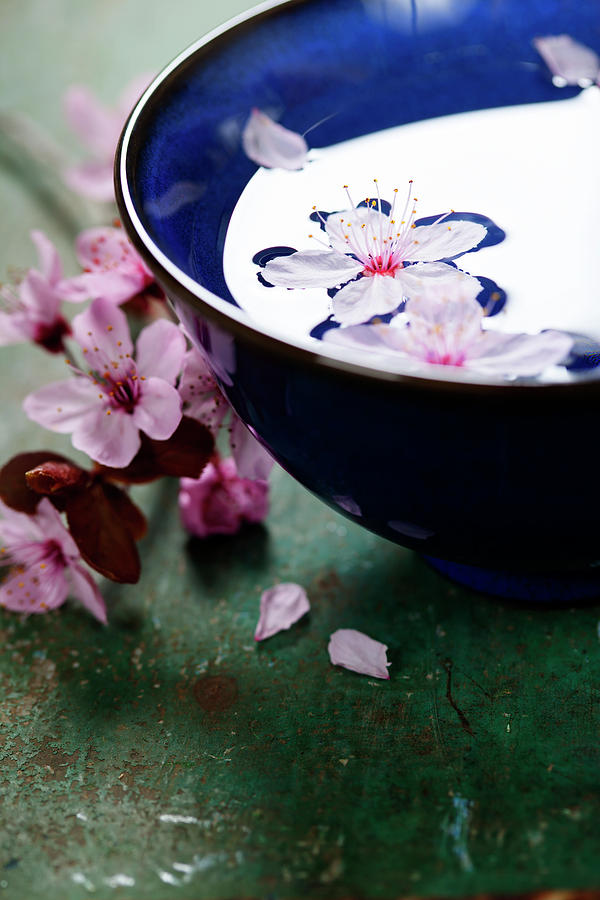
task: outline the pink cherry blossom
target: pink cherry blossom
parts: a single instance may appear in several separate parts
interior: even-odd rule
[[[250,479],[267,480],[273,465],[273,460],[235,413],[213,378],[201,352],[195,346],[185,354],[179,389],[185,414],[201,422],[209,428],[215,437],[228,420],[230,450],[235,461],[238,474],[243,478]]]
[[[328,651],[331,663],[365,675],[389,680],[389,674],[387,668],[390,664],[386,657],[387,646],[354,629],[339,629],[330,636]]]
[[[396,209],[396,190],[390,214],[386,215],[379,210],[380,199],[369,202],[373,205],[356,207],[328,215],[322,222],[328,241],[323,250],[314,249],[297,251],[290,255],[277,257],[267,262],[263,269],[264,277],[270,284],[289,288],[334,287],[347,282],[333,297],[332,306],[335,319],[344,325],[353,325],[365,322],[374,316],[393,312],[404,300],[417,292],[424,283],[447,284],[457,279],[468,280],[473,298],[482,290],[479,281],[442,261],[453,258],[476,248],[486,235],[486,228],[481,224],[465,220],[446,222],[444,217],[429,225],[415,225],[416,206],[411,181],[403,210]]]
[[[261,522],[268,514],[268,482],[261,480],[252,480],[239,477],[234,459],[229,458],[208,463],[199,479],[180,478],[179,509],[183,525],[191,534],[201,537],[218,534],[230,535],[238,532],[244,522]]]
[[[587,87],[597,82],[600,76],[600,58],[592,49],[576,41],[568,35],[562,34],[535,38],[533,44],[542,57],[552,75],[552,81],[555,86],[562,87],[569,85],[577,85],[581,87]]]
[[[92,154],[92,160],[68,168],[64,173],[65,182],[75,191],[98,202],[114,202],[113,171],[114,156],[120,133],[131,109],[150,80],[150,76],[146,74],[135,78],[123,92],[115,109],[110,109],[101,104],[89,89],[80,85],[74,85],[67,92],[64,99],[64,107],[67,120],[72,129]]]
[[[400,326],[382,324],[357,326],[329,330],[324,336],[325,341],[376,354],[387,363],[395,359],[404,367],[414,372],[425,365],[458,367],[486,376],[536,376],[549,366],[560,363],[570,351],[574,340],[567,335],[553,330],[535,334],[509,334],[482,329],[483,311],[479,303],[468,293],[462,293],[459,281],[452,289],[430,290],[410,299],[406,305],[406,314]]]
[[[73,320],[73,333],[86,362],[87,374],[73,367],[74,374],[70,379],[46,385],[25,399],[24,410],[31,419],[46,428],[61,433],[72,433],[72,445],[103,465],[117,468],[127,466],[140,448],[140,429],[152,439],[165,440],[173,434],[182,417],[181,399],[174,385],[180,371],[185,351],[185,338],[177,326],[163,319],[157,320],[142,330],[137,341],[135,353],[124,313],[107,300],[99,298]]]
[[[244,151],[249,158],[260,166],[293,170],[301,169],[305,163],[308,151],[308,146],[303,136],[280,125],[263,112],[254,108],[242,132],[242,144]]]
[[[70,327],[61,313],[61,301],[74,299],[66,288],[60,258],[53,244],[42,231],[34,230],[30,234],[38,252],[39,269],[30,269],[18,285],[4,287],[0,292],[0,302],[4,307],[0,312],[0,346],[31,340],[51,352],[59,352],[63,349],[63,338],[70,333]]]
[[[261,595],[259,620],[257,624],[254,637],[256,641],[264,640],[283,630],[287,630],[310,610],[310,605],[305,589],[300,585],[293,583],[280,583],[267,590]]]
[[[11,566],[12,570],[0,585],[0,606],[13,611],[25,613],[43,613],[62,605],[69,594],[75,597],[100,621],[105,624],[107,620],[104,601],[91,575],[84,567],[75,542],[63,524],[60,515],[47,498],[42,498],[34,515],[28,515],[14,510],[0,503],[0,566]]]
[[[76,243],[76,254],[85,273],[69,279],[63,283],[62,287],[68,299],[79,300],[102,297],[116,304],[120,304],[135,297],[149,293],[156,297],[164,297],[163,293],[156,283],[154,276],[145,264],[121,228],[99,227],[83,231],[78,237]]]

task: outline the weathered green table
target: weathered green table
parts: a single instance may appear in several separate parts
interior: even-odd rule
[[[188,541],[178,523],[175,484],[166,482],[136,492],[152,524],[143,545],[144,574],[136,587],[105,586],[111,624],[105,629],[73,605],[44,617],[1,616],[2,827],[0,834],[0,897],[63,900],[92,896],[133,898],[342,897],[382,898],[532,890],[539,887],[600,886],[599,608],[556,611],[509,606],[458,589],[434,574],[415,555],[368,534],[336,516],[279,471],[273,476],[272,511],[265,527],[248,528],[236,538]],[[25,112],[68,150],[71,144],[59,110],[61,94],[75,80],[93,85],[108,102],[136,72],[157,69],[193,38],[244,6],[243,0],[230,0],[209,11],[191,0],[87,0],[4,0],[0,59],[5,109]],[[72,241],[76,232],[107,215],[78,205],[49,172],[30,162],[5,135],[0,141],[0,189],[3,208],[0,275],[35,262],[27,231],[39,226],[53,237],[74,273]],[[68,442],[27,422],[19,407],[26,392],[63,372],[64,363],[30,348],[5,348],[0,353],[3,404],[2,461],[28,446],[67,450]],[[330,666],[325,649],[330,631],[343,626],[361,629],[390,644],[391,682],[378,682]],[[260,592],[277,580],[301,581],[313,600],[309,620],[257,647],[252,639]]]

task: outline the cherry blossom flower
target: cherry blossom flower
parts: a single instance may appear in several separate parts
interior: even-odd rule
[[[390,664],[386,657],[387,646],[354,629],[339,629],[330,636],[328,651],[331,663],[359,673],[383,679],[389,680],[389,674],[387,668]]]
[[[238,532],[244,522],[254,523],[261,522],[268,514],[268,499],[269,487],[266,481],[241,478],[238,474],[233,457],[221,460],[217,459],[207,464],[199,479],[180,478],[179,509],[183,525],[192,534],[202,538],[217,534],[230,535]]]
[[[165,440],[173,434],[182,417],[181,399],[174,385],[180,371],[185,351],[185,338],[177,326],[163,319],[157,320],[142,330],[137,341],[135,359],[133,355],[133,345],[124,313],[107,300],[99,298],[73,320],[73,333],[89,368],[87,374],[73,367],[74,375],[69,380],[51,383],[31,394],[24,400],[24,410],[31,419],[46,428],[61,433],[72,433],[72,445],[103,465],[117,468],[128,466],[140,447],[140,430],[154,440]]]
[[[587,87],[597,82],[600,76],[600,59],[594,51],[565,34],[550,36],[538,37],[533,40],[533,44],[542,57],[552,75],[552,82],[557,87],[564,87],[570,85],[577,85],[581,87]]]
[[[62,605],[70,593],[100,621],[105,624],[107,620],[104,601],[91,575],[84,567],[75,542],[63,524],[60,515],[48,499],[44,498],[39,502],[35,515],[28,515],[14,510],[0,502],[0,566],[11,566],[12,570],[0,585],[0,606],[13,611],[29,613],[43,613]]]
[[[535,334],[509,334],[482,329],[483,311],[478,302],[468,293],[463,293],[459,282],[453,288],[426,292],[407,301],[405,324],[397,325],[378,324],[332,329],[323,336],[325,341],[378,354],[388,362],[394,358],[402,362],[402,367],[417,370],[425,364],[458,367],[486,376],[536,376],[549,366],[560,363],[570,351],[574,340],[567,335],[553,330]]]
[[[156,283],[154,276],[145,264],[121,228],[99,227],[85,230],[78,237],[76,243],[76,251],[79,262],[84,269],[84,273],[67,280],[62,285],[68,299],[79,300],[102,297],[116,304],[120,304],[146,293],[158,298],[164,298],[164,294]]]
[[[486,236],[487,230],[482,224],[466,220],[444,221],[445,215],[429,225],[415,225],[416,205],[411,182],[402,212],[396,209],[397,190],[389,214],[383,213],[381,200],[367,200],[368,206],[360,206],[320,218],[329,243],[324,250],[304,250],[270,260],[263,268],[264,278],[272,285],[290,288],[337,287],[347,282],[333,297],[332,306],[335,319],[344,325],[354,325],[396,310],[405,299],[421,289],[423,282],[445,283],[454,280],[458,274],[470,280],[473,297],[481,290],[481,283],[445,262],[476,248]]]
[[[52,353],[63,351],[63,338],[70,333],[70,326],[60,312],[61,300],[72,300],[63,277],[62,265],[55,247],[42,231],[34,230],[30,233],[38,253],[40,270],[30,269],[18,285],[3,287],[0,293],[0,301],[4,307],[0,312],[0,346],[32,340]]]
[[[83,86],[75,85],[68,90],[64,99],[65,115],[70,126],[84,144],[91,152],[93,159],[84,163],[70,167],[63,172],[65,181],[71,189],[95,201],[104,202],[114,201],[113,173],[114,156],[120,133],[131,109],[142,92],[150,81],[150,76],[146,74],[137,77],[127,87],[121,96],[116,109],[110,109],[102,105],[89,89]]]
[[[261,595],[259,620],[257,624],[254,637],[256,641],[262,641],[283,630],[287,630],[310,610],[310,605],[306,592],[302,586],[294,583],[280,583],[267,590]]]
[[[213,378],[201,353],[198,348],[194,347],[185,354],[179,388],[185,414],[190,417],[196,419],[209,428],[215,437],[227,419],[229,423],[229,445],[238,473],[244,479],[267,480],[274,463],[273,460],[235,413]]]
[[[280,125],[263,112],[254,108],[242,132],[242,144],[244,151],[249,158],[260,166],[293,170],[301,169],[305,163],[308,151],[308,146],[303,136]]]

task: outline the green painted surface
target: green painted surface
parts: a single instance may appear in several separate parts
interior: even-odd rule
[[[272,510],[265,527],[251,527],[235,538],[189,542],[177,522],[176,485],[165,482],[136,492],[152,524],[143,545],[144,574],[137,587],[106,586],[111,626],[103,628],[73,606],[44,617],[1,616],[0,705],[2,775],[0,818],[0,897],[72,900],[91,896],[132,898],[383,897],[599,885],[599,608],[549,611],[509,606],[459,590],[430,571],[415,555],[387,543],[342,520],[278,471],[273,478]],[[60,94],[75,79],[95,85],[108,101],[137,70],[157,68],[193,38],[235,10],[234,2],[209,11],[188,0],[146,1],[4,0],[2,47],[6,107],[26,111],[63,143],[67,137],[60,120]],[[67,253],[74,232],[91,220],[49,177],[26,165],[1,141],[0,194],[3,206],[0,272],[34,263],[28,230],[41,225]],[[66,450],[69,443],[30,424],[19,411],[23,396],[44,380],[62,375],[64,364],[30,348],[6,348],[0,354],[3,405],[2,460],[19,450],[41,446]],[[327,636],[337,627],[357,627],[390,645],[391,681],[383,684],[328,665]],[[310,616],[289,632],[256,647],[252,638],[261,591],[280,579],[304,583],[313,604]]]

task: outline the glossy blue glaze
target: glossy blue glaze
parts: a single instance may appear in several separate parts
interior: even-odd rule
[[[234,302],[225,284],[220,263],[228,219],[243,188],[256,169],[240,149],[239,133],[253,107],[276,111],[282,125],[301,133],[323,120],[308,136],[311,146],[328,146],[363,134],[409,122],[477,109],[573,97],[578,88],[555,89],[531,41],[536,34],[567,32],[585,42],[600,25],[598,5],[556,0],[477,0],[455,0],[456,20],[446,16],[441,23],[429,22],[419,10],[441,5],[415,1],[413,17],[410,0],[364,3],[353,0],[328,0],[288,5],[218,39],[208,50],[197,55],[164,85],[138,126],[143,135],[130,166],[135,202],[153,239],[184,272],[213,292]],[[195,194],[195,200],[164,217],[159,198],[170,197],[174,184]],[[381,10],[379,17],[368,11]]]
[[[517,588],[545,572],[538,599],[577,599],[591,593],[572,573],[588,572],[600,555],[598,455],[598,382],[572,392],[567,386],[483,388],[407,379],[369,378],[320,361],[227,321],[227,316],[191,296],[148,250],[147,236],[167,258],[203,288],[234,304],[224,283],[221,260],[229,214],[256,167],[241,152],[238,136],[251,108],[275,109],[283,125],[300,132],[336,112],[309,134],[312,146],[329,144],[405,122],[474,109],[568,98],[578,89],[554,89],[530,41],[535,35],[564,31],[585,42],[600,31],[600,6],[560,0],[455,1],[455,18],[427,25],[428,3],[365,4],[347,0],[290,3],[227,32],[186,59],[147,100],[124,152],[127,186],[143,228],[134,227],[121,191],[121,213],[134,241],[165,286],[180,319],[207,353],[221,386],[238,413],[282,465],[311,491],[367,528],[430,556],[457,564],[448,574],[486,590],[472,566],[507,571],[506,596],[531,596],[530,588]],[[391,27],[384,18],[394,8],[401,11],[405,27]],[[551,586],[553,572],[559,573],[555,598]],[[383,18],[370,14],[374,9],[385,10]]]
[[[396,383],[374,386],[365,380],[270,354],[260,347],[234,339],[198,316],[189,304],[174,299],[176,312],[208,355],[228,399],[278,461],[291,474],[326,502],[374,532],[431,556],[483,567],[528,573],[522,599],[533,599],[530,586],[538,573],[591,572],[591,580],[597,581],[593,569],[600,555],[598,514],[600,483],[590,475],[597,470],[598,424],[584,404],[557,404],[554,394],[531,403],[528,396],[489,394],[485,401],[454,390],[423,391]],[[478,572],[471,583],[466,568],[457,567],[451,575],[497,594],[498,578],[486,589]],[[572,599],[589,596],[590,579],[586,577],[582,594],[574,581]],[[562,584],[559,599],[566,600],[566,588]],[[360,515],[347,513],[348,507],[360,509]],[[513,584],[506,596],[518,596]]]

